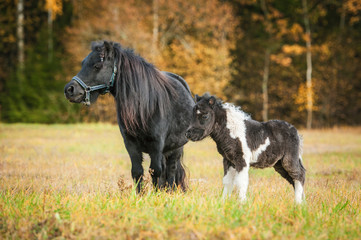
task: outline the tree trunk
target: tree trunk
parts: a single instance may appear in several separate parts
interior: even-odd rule
[[[53,27],[52,10],[49,6],[48,11],[48,61],[49,63],[52,62],[53,56],[53,35],[52,37]]]
[[[311,45],[311,33],[309,19],[308,13],[307,0],[302,0],[304,18],[304,22],[306,31],[306,56],[307,66],[306,77],[307,97],[307,129],[311,129],[312,127],[312,112],[313,106],[312,85],[312,66]]]
[[[22,76],[24,73],[24,0],[18,0],[17,7],[17,37],[18,57],[18,66],[19,74]]]
[[[344,2],[340,3],[342,4],[341,8],[342,8],[341,12],[340,21],[340,29],[341,33],[340,35],[342,36],[343,31],[345,27],[345,23],[346,11],[346,6]]]
[[[152,46],[151,55],[153,63],[154,61],[155,63],[158,51],[158,40],[159,30],[158,32],[159,26],[159,4],[158,0],[153,0],[153,31]]]
[[[270,56],[270,50],[268,47],[265,52],[264,66],[263,79],[262,85],[263,101],[263,112],[262,110],[263,121],[268,121],[268,86],[269,74]]]
[[[339,125],[339,118],[336,113],[342,112],[342,104],[340,104],[339,99],[340,91],[342,88],[339,84],[344,81],[344,74],[343,66],[346,61],[345,54],[342,48],[337,48],[333,51],[335,52],[335,56],[340,56],[335,59],[335,66],[333,67],[335,71],[333,84],[332,85],[333,89],[332,94],[329,98],[331,97],[331,102],[330,109],[333,109],[330,119],[332,119],[331,124],[328,124],[332,126]],[[340,22],[339,27],[338,42],[339,46],[342,46],[345,27],[346,13],[346,1],[341,1],[341,7]]]
[[[265,53],[264,64],[263,78],[262,85],[263,105],[262,115],[263,119],[263,121],[268,121],[268,108],[269,104],[268,97],[268,90],[269,70],[270,63],[271,41],[272,25],[269,19],[269,15],[265,0],[261,0],[261,7],[265,17],[265,21],[266,31],[269,35],[268,36],[267,45]]]

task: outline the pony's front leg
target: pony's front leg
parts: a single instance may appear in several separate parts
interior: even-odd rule
[[[236,174],[236,170],[235,169],[230,163],[227,159],[224,158],[223,161],[224,168],[223,187],[222,200],[224,200],[232,193],[234,185],[234,179]]]
[[[163,157],[164,157],[162,152],[152,152],[154,153],[150,153],[151,162],[150,167],[150,173],[152,178],[153,186],[157,189],[163,186],[160,186],[160,178],[162,174],[163,170],[163,166],[162,161],[163,163]]]
[[[142,187],[144,170],[142,164],[143,158],[143,154],[139,150],[135,144],[129,141],[125,141],[125,145],[129,155],[130,156],[132,165],[131,170],[132,177],[137,187],[136,189],[138,193],[141,191]]]
[[[239,194],[239,198],[242,203],[244,203],[246,200],[247,188],[248,188],[249,180],[249,165],[245,166],[239,171],[237,171],[237,172],[234,179],[234,183],[238,190]]]
[[[135,156],[134,154],[133,156],[130,154],[132,166],[131,168],[131,172],[133,180],[136,185],[137,194],[138,193],[140,193],[143,183],[143,176],[144,170],[142,164],[142,154]]]

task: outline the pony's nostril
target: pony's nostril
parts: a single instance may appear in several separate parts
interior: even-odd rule
[[[74,86],[69,86],[67,89],[67,93],[69,94],[73,94],[74,92]]]

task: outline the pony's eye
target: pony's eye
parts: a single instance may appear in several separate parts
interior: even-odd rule
[[[204,114],[203,116],[202,114],[202,119],[204,120],[208,119],[209,115],[208,114]]]
[[[101,63],[98,63],[94,64],[93,68],[97,71],[98,71],[102,68],[103,64]]]

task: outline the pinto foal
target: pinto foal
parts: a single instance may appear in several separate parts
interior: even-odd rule
[[[251,119],[250,116],[233,105],[228,103],[223,103],[212,96],[206,94],[201,97],[195,95],[196,104],[193,109],[193,119],[189,129],[186,134],[187,138],[193,141],[198,141],[210,136],[216,142],[218,151],[223,157],[224,172],[223,183],[224,188],[222,197],[225,198],[232,192],[234,186],[239,190],[239,197],[242,202],[246,200],[246,196],[249,179],[248,172],[250,167],[261,168],[272,167],[295,188],[295,203],[301,203],[304,199],[304,192],[303,188],[305,180],[305,169],[302,164],[302,140],[295,127],[285,121],[273,120],[266,122],[259,122]]]

